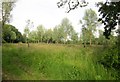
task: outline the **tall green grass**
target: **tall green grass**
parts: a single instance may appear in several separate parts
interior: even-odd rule
[[[2,73],[1,75],[2,71],[2,46],[0,44],[0,82],[2,79]]]
[[[92,53],[93,51],[93,49],[89,47],[85,48],[75,45],[63,45],[57,44],[59,45],[53,44],[30,44],[30,45],[29,49],[26,44],[3,44],[2,54],[3,52],[2,59],[3,77],[4,80],[45,80],[112,80],[116,79],[115,77],[111,75],[113,72],[106,70],[101,64],[97,63],[98,56],[97,55]]]

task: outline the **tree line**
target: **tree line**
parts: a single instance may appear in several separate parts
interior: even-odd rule
[[[64,18],[60,24],[54,27],[54,29],[44,29],[46,28],[42,25],[39,25],[36,30],[32,31],[30,31],[31,26],[32,22],[29,20],[28,19],[27,24],[24,30],[24,34],[22,35],[13,25],[9,25],[10,19],[12,15],[11,14],[12,9],[14,8],[15,4],[14,4],[16,1],[12,2],[2,2],[2,10],[1,8],[2,14],[2,42],[34,42],[38,42],[55,43],[78,43],[80,42],[84,44],[93,44],[97,43],[100,44],[104,44],[101,42],[105,42],[106,41],[102,40],[99,39],[102,37],[103,40],[104,35],[103,37],[102,35],[104,34],[100,33],[99,34],[99,38],[96,38],[94,35],[96,31],[96,26],[97,28],[99,24],[97,16],[95,12],[91,9],[86,10],[85,14],[84,12],[84,16],[81,22],[81,19],[80,22],[82,25],[82,31],[80,37],[78,37],[78,33],[74,30],[74,28],[70,22],[67,18]],[[79,3],[81,2],[77,1],[78,2],[73,1],[75,5],[69,6],[71,7],[69,8],[74,10],[77,6],[76,2],[77,3],[80,5],[83,5],[80,7],[88,6],[83,4],[86,4],[86,2]],[[103,11],[101,10],[100,9],[104,9],[104,6],[105,8],[107,4],[108,6],[107,1],[105,4],[99,3],[96,5],[103,5],[100,7],[99,11]],[[64,2],[60,2],[62,3],[57,3],[58,7],[61,4]],[[115,4],[116,5],[119,3],[114,3],[109,5],[111,5]],[[71,5],[70,2],[69,5]],[[101,21],[102,23],[104,22],[102,21]],[[104,33],[105,35],[105,32]],[[111,35],[112,37],[112,34]]]
[[[97,15],[94,10],[90,9],[87,9],[85,12],[85,13],[83,17],[79,22],[82,26],[81,32],[79,36],[78,34],[80,33],[77,33],[72,25],[72,24],[68,18],[63,18],[63,19],[59,25],[57,25],[52,29],[47,29],[42,25],[37,26],[37,29],[35,30],[31,30],[31,29],[33,26],[33,22],[30,21],[32,20],[29,20],[25,23],[27,23],[24,29],[24,33],[22,35],[18,30],[17,28],[12,25],[6,24],[5,25],[3,28],[3,42],[6,42],[11,43],[9,42],[16,43],[20,42],[27,43],[41,43],[39,42],[44,43],[42,42],[47,43],[55,43],[72,44],[80,44],[80,43],[85,45],[88,44],[90,45],[95,44],[101,44],[99,45],[105,44],[107,40],[105,38],[103,35],[103,31],[101,30],[99,30],[99,35],[98,39],[95,35],[95,34],[97,30],[96,28],[99,26],[100,26],[101,23],[96,20],[98,20]],[[112,33],[111,37],[114,37],[111,39],[115,38],[114,39],[116,38]]]
[[[81,32],[79,36],[78,34],[80,33],[77,33],[72,25],[72,24],[68,18],[63,18],[63,19],[59,25],[57,25],[52,29],[47,29],[42,25],[37,26],[37,28],[38,29],[30,31],[33,26],[33,22],[30,21],[32,20],[28,20],[25,29],[24,27],[24,32],[22,35],[18,30],[17,28],[12,25],[6,24],[4,25],[3,30],[3,42],[7,42],[10,43],[8,42],[16,43],[20,42],[27,43],[38,43],[42,42],[47,43],[57,43],[70,44],[70,43],[74,44],[81,43],[85,45],[88,44],[103,44],[107,41],[106,40],[103,35],[103,31],[101,30],[99,30],[99,38],[96,38],[95,33],[97,30],[96,28],[102,24],[96,20],[98,20],[97,15],[94,10],[90,9],[87,9],[85,12],[83,17],[79,22],[82,26]],[[112,35],[114,34],[110,35],[114,38],[116,38],[116,37]]]
[[[65,44],[68,40],[72,40],[70,41],[74,43],[77,41],[78,41],[78,35],[76,31],[75,32],[74,28],[70,22],[67,18],[64,18],[61,23],[62,24],[57,25],[52,29],[44,29],[46,28],[42,25],[39,25],[36,30],[30,31],[30,25],[27,25],[31,23],[28,23],[24,30],[24,34],[23,35],[27,42],[29,39],[29,42],[35,42],[40,43],[38,42],[53,43],[63,43]]]

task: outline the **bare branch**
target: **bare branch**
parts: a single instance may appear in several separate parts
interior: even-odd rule
[[[89,3],[84,0],[78,1],[80,0],[61,0],[58,2],[57,3],[58,8],[64,7],[66,4],[68,7],[67,13],[71,12],[70,11],[75,9],[79,6],[80,7],[84,7],[88,5],[88,4]]]

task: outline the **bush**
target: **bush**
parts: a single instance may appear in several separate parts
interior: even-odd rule
[[[111,70],[112,69],[117,71],[120,72],[119,67],[120,69],[120,60],[119,62],[120,58],[119,57],[117,45],[113,45],[115,46],[109,46],[105,47],[103,52],[101,52],[102,56],[102,57],[99,62],[106,68]],[[119,79],[120,79],[120,75],[118,74],[115,76]]]
[[[113,68],[117,70],[120,68],[120,63],[118,59],[118,55],[119,57],[118,52],[117,46],[112,46],[114,47],[110,47],[104,50],[103,54],[104,54],[102,57],[102,59],[100,61],[104,66],[109,68]]]

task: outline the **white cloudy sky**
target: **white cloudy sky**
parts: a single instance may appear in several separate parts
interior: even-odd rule
[[[83,17],[85,9],[91,8],[97,12],[97,9],[94,4],[95,2],[95,0],[89,0],[90,2],[90,3],[87,7],[83,8],[79,8],[72,11],[69,12],[71,13],[65,13],[66,8],[58,8],[56,4],[59,0],[18,0],[15,7],[12,12],[13,17],[12,20],[11,24],[15,26],[19,31],[23,33],[24,31],[24,29],[26,25],[26,20],[30,19],[30,20],[34,22],[34,26],[33,29],[34,29],[39,25],[41,24],[44,25],[45,28],[54,28],[56,24],[57,25],[60,24],[62,19],[66,17],[72,22],[72,26],[73,25],[75,30],[79,33],[80,33],[81,25],[80,27],[79,20]]]

